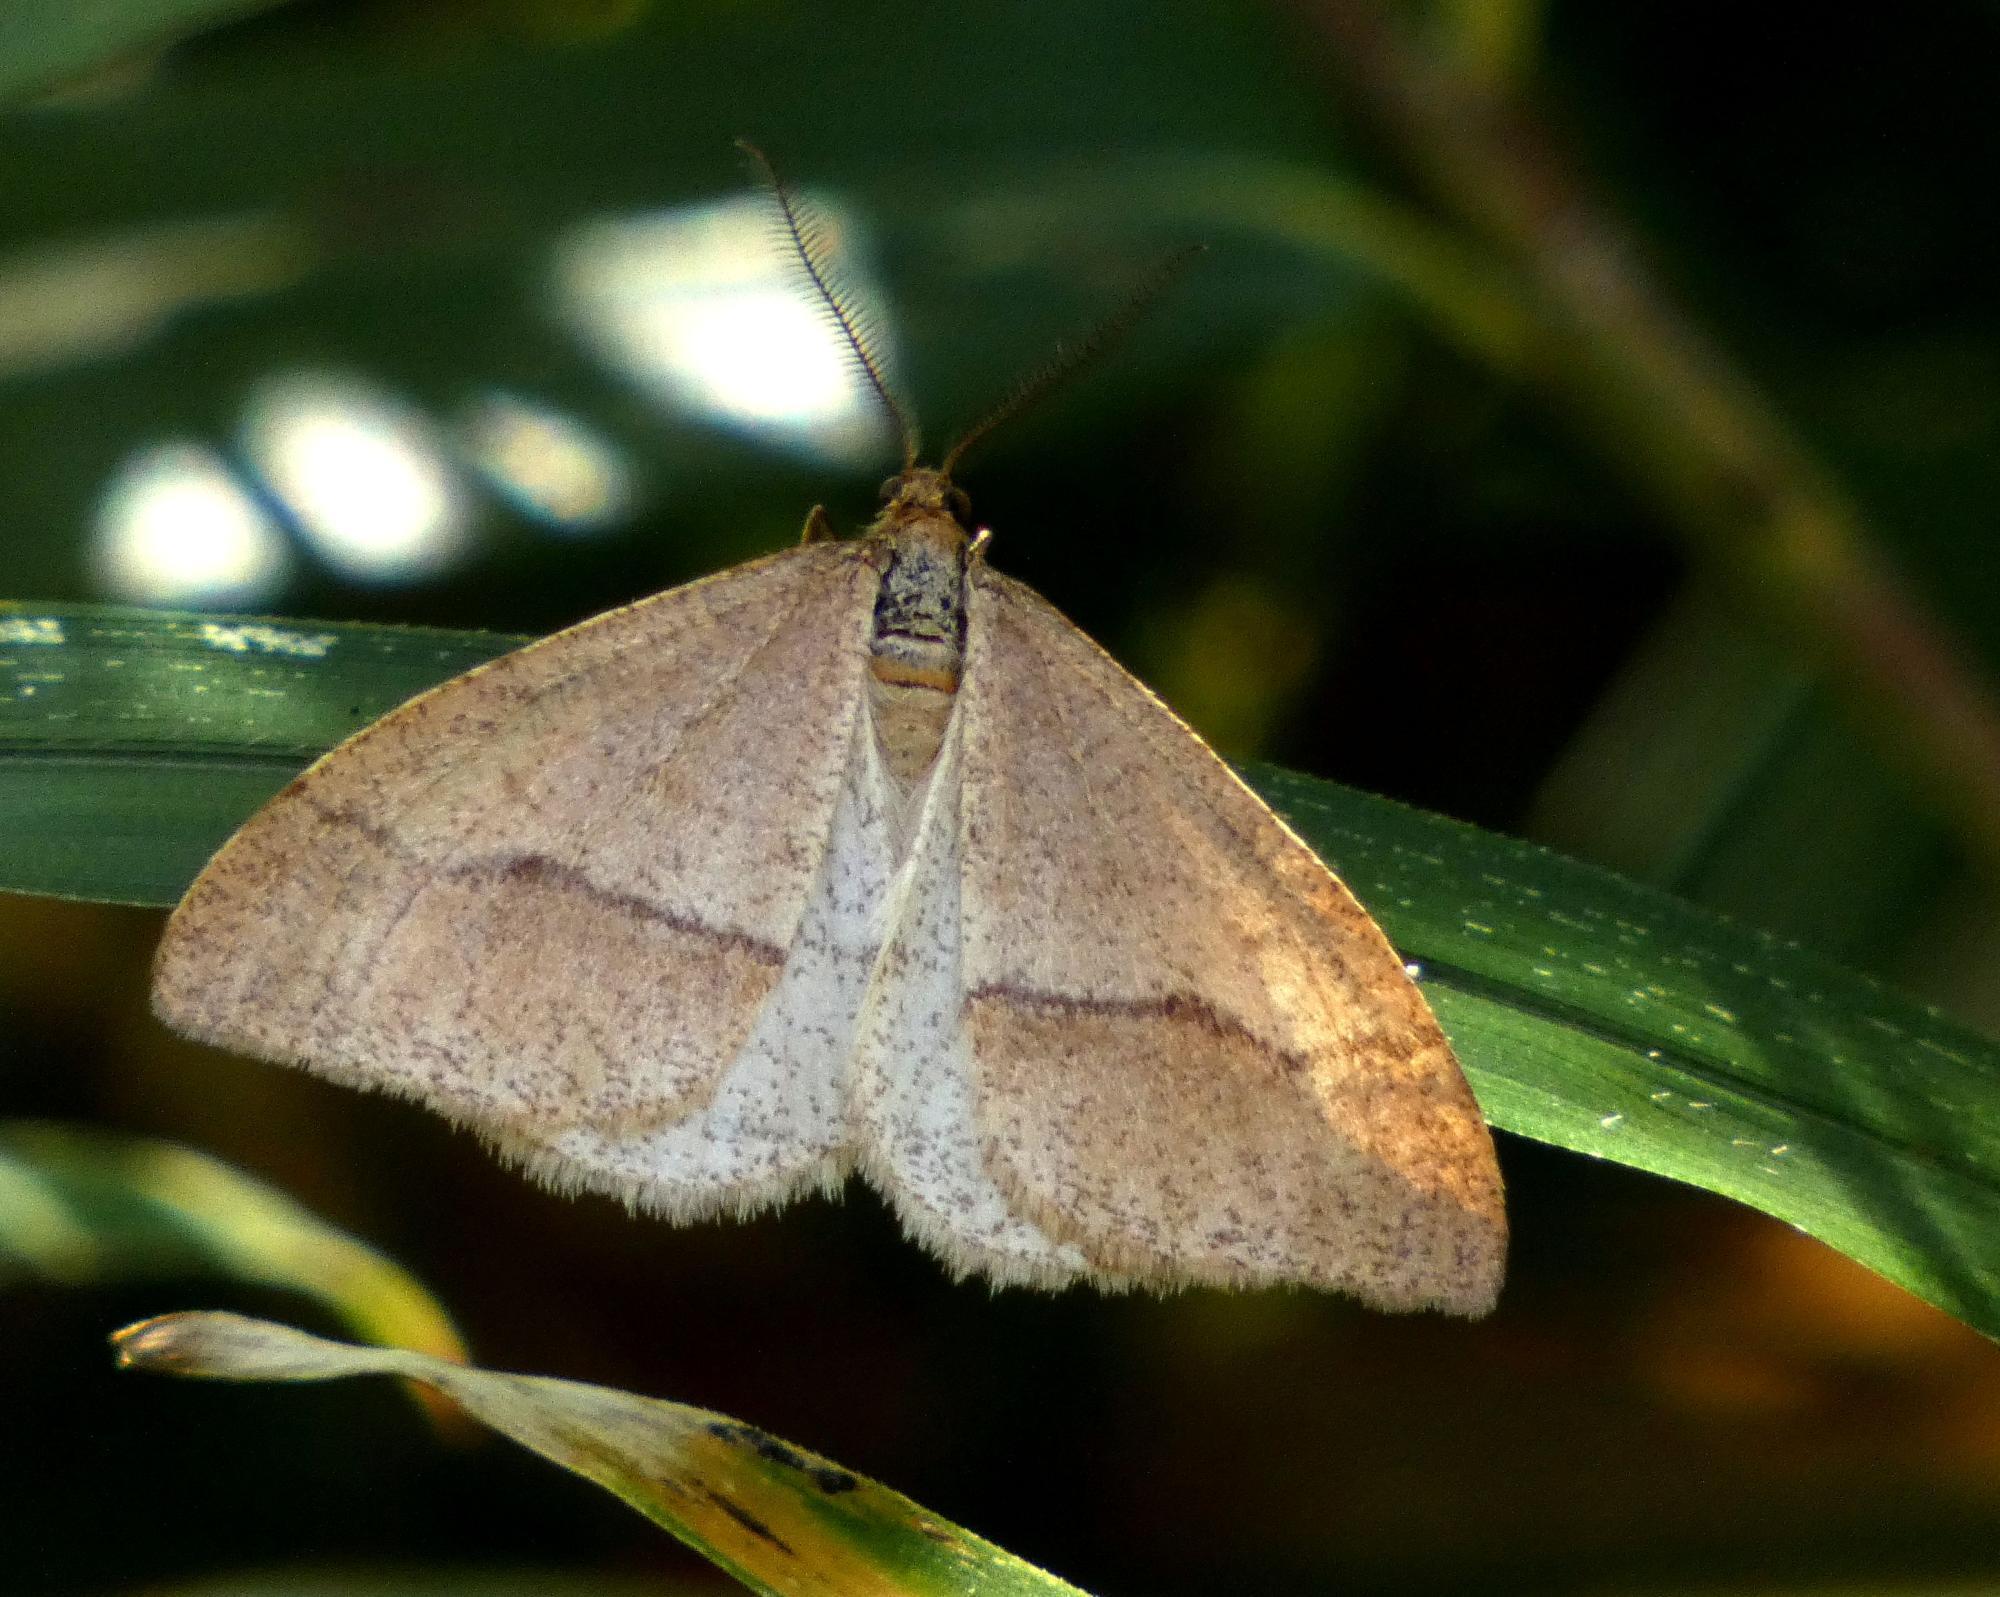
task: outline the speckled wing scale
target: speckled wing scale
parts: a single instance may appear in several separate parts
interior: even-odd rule
[[[1380,1307],[1484,1312],[1497,1292],[1506,1235],[1492,1145],[1440,1031],[1383,936],[1326,868],[1174,716],[1033,592],[989,570],[944,474],[912,468],[863,538],[821,541],[598,618],[433,690],[328,754],[224,845],[171,919],[157,962],[155,1007],[189,1035],[428,1103],[561,1189],[598,1189],[679,1220],[754,1208],[862,1170],[890,1199],[910,1233],[958,1272],[1035,1286],[1301,1283],[1347,1290]]]
[[[1302,1284],[1349,1291],[1379,1308],[1485,1313],[1499,1290],[1507,1236],[1493,1145],[1439,1027],[1378,928],[1304,845],[1170,712],[1033,592],[990,571],[950,469],[967,447],[1107,342],[1171,276],[1175,256],[1114,320],[1020,386],[932,470],[792,196],[760,157],[806,274],[904,437],[904,465],[865,535],[838,542],[815,511],[801,547],[588,621],[417,698],[325,756],[222,847],[171,918],[156,962],[155,1009],[188,1035],[428,1103],[559,1189],[598,1189],[677,1220],[748,1210],[861,1171],[888,1196],[908,1231],[957,1273],[1044,1287]]]
[[[827,926],[822,891],[837,825],[853,829],[848,777],[857,738],[880,549],[859,542],[815,543],[601,616],[433,689],[336,748],[279,795],[216,855],[173,915],[156,959],[155,1008],[174,1027],[201,1039],[415,1099],[476,1128],[562,1184],[604,1187],[689,1215],[758,1201],[833,1175],[840,1141],[838,996],[856,981],[845,925]],[[711,1144],[698,1133],[711,1115],[732,1126]],[[709,1154],[691,1162],[667,1128]]]
[[[1380,1308],[1486,1313],[1499,1291],[1507,1230],[1491,1140],[1437,1023],[1380,930],[1318,859],[1160,702],[1034,592],[976,563],[969,583],[967,680],[961,710],[961,965],[981,1156],[1011,1210],[1112,1274],[1228,1286],[1297,1282],[1349,1291]]]

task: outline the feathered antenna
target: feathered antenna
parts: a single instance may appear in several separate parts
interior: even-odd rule
[[[898,429],[902,443],[904,472],[916,465],[920,448],[920,436],[914,420],[890,388],[872,345],[868,321],[857,312],[833,264],[824,221],[788,187],[764,151],[747,140],[737,139],[736,146],[756,163],[778,208],[786,234],[825,311],[844,338],[853,361]]]
[[[1207,248],[1199,243],[1180,247],[1163,257],[1142,279],[1121,308],[1082,337],[1059,345],[1049,358],[1018,381],[1004,399],[955,441],[941,463],[939,470],[948,478],[968,451],[997,428],[1041,399],[1045,394],[1113,347],[1178,277],[1193,257]]]

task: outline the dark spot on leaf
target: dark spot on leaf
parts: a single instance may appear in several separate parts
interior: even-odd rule
[[[703,1495],[720,1510],[754,1536],[790,1556],[796,1556],[794,1550],[759,1519],[715,1492],[704,1489]]]
[[[836,1495],[856,1489],[859,1479],[846,1471],[817,1462],[788,1445],[753,1426],[733,1422],[715,1421],[706,1426],[710,1433],[723,1441],[750,1448],[765,1460],[790,1468],[806,1476],[818,1490],[829,1495]]]

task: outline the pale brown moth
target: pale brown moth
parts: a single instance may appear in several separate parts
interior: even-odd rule
[[[594,618],[425,693],[334,749],[279,794],[216,854],[173,914],[157,956],[153,1003],[166,1023],[195,1038],[427,1103],[558,1189],[603,1191],[675,1220],[746,1213],[861,1172],[887,1196],[909,1232],[957,1273],[1044,1287],[1302,1284],[1344,1290],[1379,1308],[1488,1312],[1503,1275],[1507,1225],[1491,1139],[1439,1026],[1382,933],[1339,881],[1188,727],[1035,592],[993,570],[952,471],[982,425],[930,469],[793,201],[772,179],[799,260],[906,439],[904,464],[867,531],[840,541],[815,510],[800,546]]]

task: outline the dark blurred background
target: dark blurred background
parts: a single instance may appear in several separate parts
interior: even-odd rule
[[[1994,225],[2000,8],[1470,1],[1404,5],[959,0],[951,5],[327,0],[279,7],[57,87],[0,119],[0,594],[538,631],[782,544],[821,499],[845,528],[864,520],[894,451],[790,282],[732,138],[753,135],[826,210],[907,392],[942,441],[1180,242],[1211,249],[1114,355],[985,448],[962,473],[1003,568],[1037,585],[1234,756],[1266,758],[1588,856],[1841,957],[1991,1028],[2000,1014],[1999,866],[1976,737],[1926,742],[1924,711],[1954,694],[1981,708],[2000,652],[2000,240]],[[1308,1294],[1054,1299],[950,1284],[864,1190],[748,1224],[673,1229],[535,1191],[424,1113],[176,1043],[143,1005],[154,913],[0,898],[0,1110],[185,1140],[257,1172],[405,1263],[451,1305],[482,1362],[610,1383],[723,1409],[826,1453],[1100,1593],[2000,1590],[2000,1354],[1985,1340],[1773,1221],[1670,1184],[1509,1139],[1515,1273],[1491,1321],[1394,1320]],[[0,1588],[28,1592],[350,1592],[349,1571],[403,1569],[410,1590],[501,1591],[498,1569],[652,1578],[663,1591],[726,1584],[608,1497],[499,1444],[440,1443],[392,1388],[206,1389],[112,1376],[102,1333],[136,1315],[203,1303],[330,1322],[279,1295],[193,1279],[84,1291],[10,1280],[0,1290]]]

